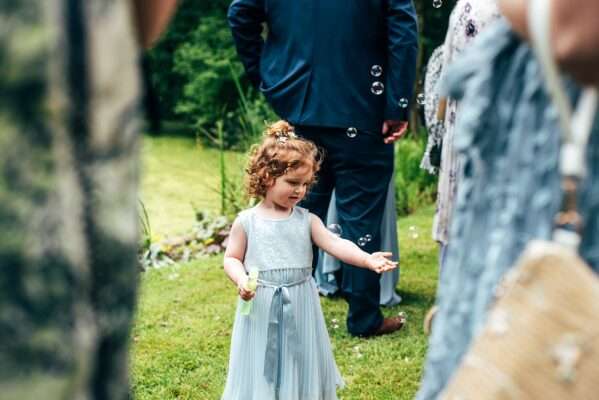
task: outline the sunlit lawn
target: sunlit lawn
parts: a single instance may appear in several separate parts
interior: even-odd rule
[[[225,381],[236,292],[221,270],[221,256],[143,273],[137,321],[133,333],[134,343],[132,355],[134,394],[137,399],[219,399]],[[351,338],[342,326],[333,329],[332,319],[344,320],[348,308],[344,301],[321,298],[338,365],[348,386],[338,392],[340,399],[412,399],[418,387],[426,346],[426,339],[422,331],[423,315],[432,304],[437,278],[437,261],[436,246],[430,238],[430,227],[433,211],[432,206],[424,206],[416,213],[398,221],[401,257],[401,278],[398,290],[403,299],[399,306],[383,309],[385,315],[393,315],[404,310],[408,316],[408,325],[400,333],[372,339]],[[143,181],[143,200],[148,208],[153,229],[161,233],[181,232],[191,225],[194,212],[189,205],[192,201],[200,208],[218,210],[218,196],[215,189],[218,185],[218,155],[216,151],[198,149],[192,140],[177,138],[146,139],[143,153],[145,169]],[[239,155],[231,154],[227,159],[232,168],[240,168]]]
[[[219,154],[217,150],[204,148],[188,137],[170,136],[153,138],[146,136],[143,141],[142,154],[142,199],[151,217],[150,222],[153,231],[161,235],[180,233],[190,228],[194,220],[193,206],[203,210],[218,212],[220,208],[219,191],[220,180],[219,169]],[[226,156],[226,166],[231,174],[241,175],[245,159],[243,154],[228,152]]]

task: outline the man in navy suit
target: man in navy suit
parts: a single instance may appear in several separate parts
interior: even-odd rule
[[[303,205],[324,220],[332,191],[336,189],[338,216],[344,237],[357,243],[366,251],[377,251],[380,246],[380,226],[389,182],[393,172],[393,142],[405,134],[414,81],[417,50],[417,20],[412,0],[233,0],[229,10],[228,17],[239,56],[252,83],[259,88],[277,113],[296,127],[296,133],[315,142],[326,153],[318,181]],[[379,308],[380,276],[369,270],[344,265],[337,279],[349,306],[347,325],[350,334],[362,336],[389,333],[400,329],[403,322],[399,317],[384,318]],[[265,24],[267,33],[265,40],[262,35]]]

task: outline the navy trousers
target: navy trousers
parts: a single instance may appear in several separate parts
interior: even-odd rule
[[[296,126],[296,133],[300,136],[312,141],[324,152],[324,158],[317,181],[301,205],[320,217],[324,222],[333,189],[336,189],[336,205],[343,238],[347,239],[357,244],[365,251],[370,252],[379,251],[381,242],[380,229],[389,182],[393,172],[393,146],[384,144],[382,135],[378,132],[359,131],[355,137],[348,136],[346,129],[300,126]],[[351,335],[366,336],[372,334],[382,323],[383,317],[379,307],[380,293],[380,275],[369,270],[342,263],[341,273],[337,275],[338,285],[349,305],[347,328]],[[373,238],[364,244],[360,239],[369,235]],[[315,250],[313,268],[316,265],[318,254]]]

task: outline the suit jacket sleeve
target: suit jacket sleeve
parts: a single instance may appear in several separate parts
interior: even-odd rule
[[[263,29],[262,25],[266,19],[263,0],[234,0],[231,4],[228,11],[228,20],[236,47],[238,54],[250,80],[255,87],[258,87],[261,81],[260,72],[260,59],[264,41],[261,34]]]
[[[403,108],[400,104],[400,100],[404,99],[411,103],[416,72],[416,62],[418,50],[418,29],[416,12],[412,0],[389,0],[389,5],[387,18],[388,36],[388,71],[386,85],[386,100],[385,119],[407,121],[409,106]]]

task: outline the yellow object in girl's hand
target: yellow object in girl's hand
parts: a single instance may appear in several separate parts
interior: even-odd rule
[[[251,268],[249,272],[249,278],[246,284],[247,291],[248,290],[255,291],[257,287],[258,271],[257,269]]]
[[[258,270],[253,268],[249,270],[249,278],[245,285],[246,289],[253,292],[256,290],[258,282],[257,283],[258,277]],[[242,302],[240,310],[240,314],[246,316],[250,314],[252,305],[253,299],[249,300],[242,300]]]

